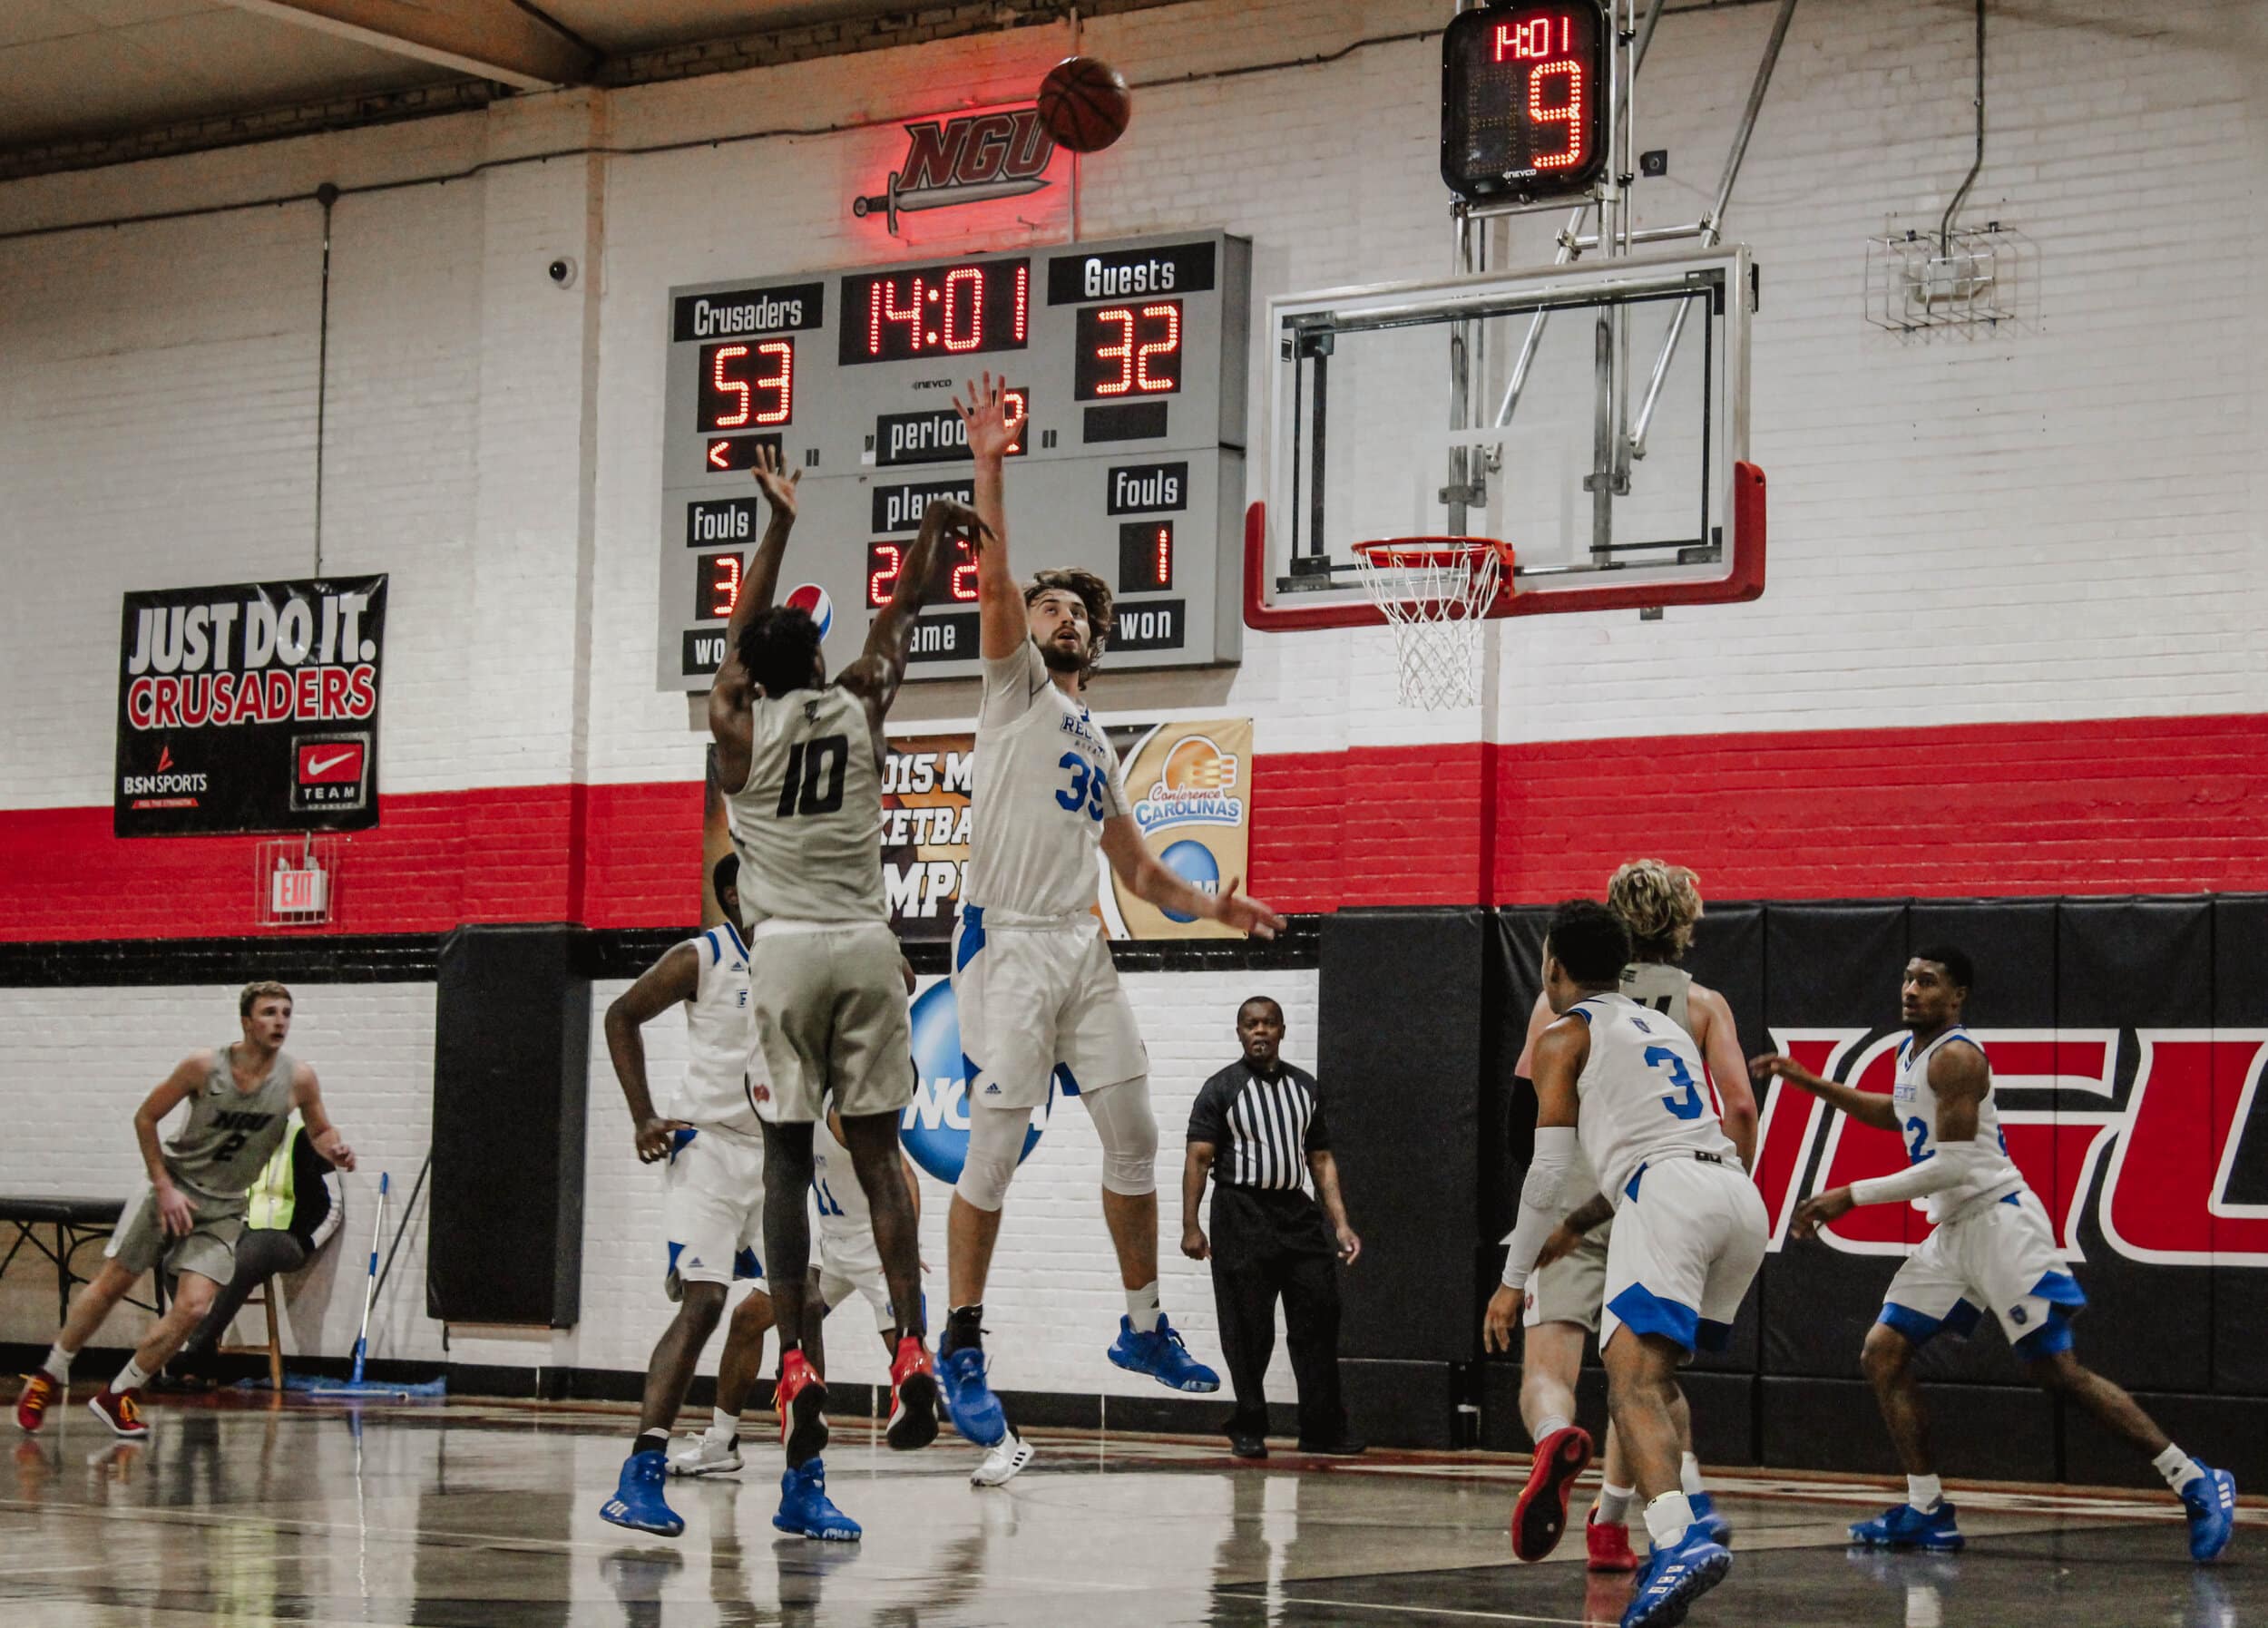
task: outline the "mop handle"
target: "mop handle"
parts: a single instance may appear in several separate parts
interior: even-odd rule
[[[363,1381],[368,1327],[376,1290],[380,1243],[382,1238],[386,1202],[390,1183],[390,1173],[382,1172],[366,1287],[365,1302],[354,1353],[351,1383],[358,1386]]]

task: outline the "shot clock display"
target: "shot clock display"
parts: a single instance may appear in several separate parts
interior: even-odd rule
[[[1505,200],[1533,201],[1589,192],[1604,171],[1608,151],[1604,117],[1610,69],[1607,16],[1598,0],[1550,0],[1467,11],[1452,19],[1443,34],[1441,168],[1445,185],[1467,202]]]
[[[1249,245],[1222,233],[1197,232],[825,273],[803,272],[671,289],[665,389],[657,679],[663,689],[705,689],[723,656],[723,629],[768,514],[748,473],[766,448],[799,476],[797,522],[779,579],[780,597],[807,583],[822,589],[828,667],[837,670],[858,654],[873,616],[895,592],[924,512],[936,500],[972,501],[970,456],[953,396],[982,371],[1007,381],[1017,423],[1006,497],[1018,570],[1080,566],[1113,583],[1134,622],[1112,654],[1113,668],[1212,665],[1238,658],[1249,280]],[[977,558],[959,544],[944,588],[916,629],[911,679],[977,674]]]

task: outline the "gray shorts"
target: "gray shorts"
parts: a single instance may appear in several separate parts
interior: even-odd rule
[[[1587,1233],[1579,1246],[1570,1254],[1534,1273],[1529,1283],[1533,1301],[1523,1315],[1523,1326],[1531,1327],[1551,1322],[1578,1324],[1595,1335],[1599,1329],[1605,1292],[1609,1240],[1614,1224],[1610,1222]]]
[[[193,1228],[186,1236],[170,1239],[165,1234],[153,1188],[145,1184],[138,1200],[127,1206],[104,1252],[106,1256],[136,1275],[161,1268],[171,1273],[194,1272],[225,1287],[234,1276],[236,1244],[245,1227],[242,1203],[230,1204],[182,1191],[197,1207]]]
[[[820,1117],[821,1097],[831,1088],[838,1109],[848,1117],[902,1111],[912,1099],[914,1082],[910,1023],[897,939],[886,922],[851,926],[758,930],[750,945],[750,981],[757,1039],[749,1074],[759,1116],[771,1123],[812,1123]]]

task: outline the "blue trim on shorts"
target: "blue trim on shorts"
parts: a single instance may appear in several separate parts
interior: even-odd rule
[[[2048,1272],[2030,1289],[2028,1296],[2045,1299],[2058,1307],[2074,1312],[2083,1308],[2089,1302],[2074,1277],[2064,1272]]]
[[[962,911],[961,927],[956,941],[954,954],[954,971],[963,970],[984,947],[986,941],[982,907],[964,906]]]
[[[1702,1319],[1697,1321],[1697,1343],[1701,1350],[1712,1352],[1721,1352],[1728,1348],[1733,1331],[1733,1325]]]
[[[736,1253],[733,1264],[733,1275],[736,1280],[761,1278],[764,1274],[761,1264],[753,1250],[749,1248],[742,1248]]]
[[[687,1127],[672,1133],[667,1161],[672,1163],[679,1153],[698,1136],[698,1128]]]
[[[1658,1297],[1640,1284],[1632,1283],[1608,1301],[1607,1309],[1612,1311],[1624,1326],[1639,1334],[1652,1334],[1671,1340],[1690,1355],[1696,1349],[1699,1318],[1695,1309]]]
[[[1980,1324],[1984,1314],[1983,1308],[1965,1298],[1958,1301],[1942,1321],[1943,1331],[1965,1340],[1970,1337]]]
[[[685,1246],[679,1243],[671,1242],[667,1244],[668,1256],[665,1277],[676,1275],[679,1260]]]
[[[2051,1305],[2042,1327],[2015,1341],[2011,1349],[2021,1360],[2035,1361],[2070,1350],[2073,1344],[2068,1315],[2061,1305]]]
[[[1964,1298],[1958,1301],[1942,1318],[1933,1318],[1917,1310],[1892,1301],[1884,1301],[1876,1321],[1892,1329],[1918,1349],[1943,1331],[1965,1340],[1977,1326],[1983,1313],[1980,1308]]]
[[[1080,1087],[1067,1065],[1058,1064],[1053,1072],[1054,1081],[1065,1097],[1078,1097],[1080,1093]]]
[[[1647,1164],[1642,1163],[1634,1173],[1624,1189],[1626,1199],[1634,1201],[1638,1197],[1641,1179],[1648,1167]]]

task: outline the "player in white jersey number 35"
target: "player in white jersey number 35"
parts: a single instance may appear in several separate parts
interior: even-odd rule
[[[1003,509],[1003,459],[1023,425],[1008,418],[1004,387],[987,374],[958,405],[973,461],[973,500],[983,528],[977,569],[984,683],[974,753],[970,867],[954,946],[953,980],[968,1074],[969,1148],[949,1214],[949,1322],[939,1350],[946,1407],[958,1430],[987,1448],[1002,1438],[1006,1420],[985,1379],[981,1306],[1004,1201],[1033,1110],[1046,1103],[1052,1078],[1086,1106],[1102,1146],[1102,1212],[1115,1248],[1128,1307],[1109,1360],[1183,1391],[1217,1391],[1218,1376],[1190,1357],[1161,1311],[1158,1292],[1157,1124],[1149,1103],[1146,1049],[1094,915],[1098,848],[1132,892],[1173,914],[1211,919],[1266,938],[1283,926],[1280,916],[1227,885],[1217,895],[1198,892],[1158,862],[1144,844],[1119,783],[1115,753],[1081,698],[1110,630],[1110,590],[1090,572],[1048,570],[1026,586],[1012,574]]]
[[[1488,1348],[1507,1350],[1530,1276],[1561,1219],[1593,1195],[1565,1190],[1579,1145],[1615,1211],[1598,1337],[1613,1426],[1625,1447],[1653,1543],[1622,1628],[1652,1628],[1682,1621],[1688,1604],[1725,1577],[1733,1556],[1697,1519],[1681,1484],[1677,1370],[1698,1346],[1720,1347],[1766,1251],[1768,1226],[1763,1204],[1710,1101],[1701,1052],[1682,1028],[1619,992],[1632,945],[1623,921],[1595,901],[1562,904],[1550,923],[1544,966],[1545,992],[1558,1019],[1534,1043],[1531,1072],[1539,1104],[1535,1145],[1499,1291],[1488,1308]]]

